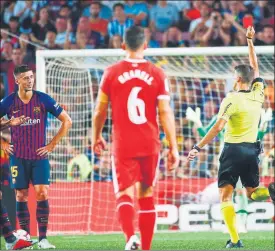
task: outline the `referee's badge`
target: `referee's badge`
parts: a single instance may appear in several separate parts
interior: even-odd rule
[[[39,106],[37,106],[33,108],[33,112],[37,114],[41,112],[41,110]]]

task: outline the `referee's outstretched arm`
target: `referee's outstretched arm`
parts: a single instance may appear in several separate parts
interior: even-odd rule
[[[254,72],[254,78],[258,78],[259,76],[259,70],[258,65],[257,58],[253,42],[253,39],[252,39],[255,33],[255,31],[253,27],[249,26],[247,30],[246,36],[247,38],[248,47],[249,51],[249,56],[250,66],[253,68]]]

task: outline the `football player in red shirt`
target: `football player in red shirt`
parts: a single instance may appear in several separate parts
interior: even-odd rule
[[[179,160],[179,155],[177,147],[174,116],[169,104],[169,82],[162,69],[158,68],[152,63],[144,59],[144,51],[147,47],[147,43],[145,39],[144,30],[140,27],[134,26],[126,30],[124,37],[123,49],[126,49],[126,58],[123,60],[108,67],[105,71],[102,78],[98,95],[98,100],[93,117],[92,136],[93,151],[98,154],[106,148],[106,143],[102,136],[102,130],[106,119],[108,104],[110,102],[112,109],[113,132],[112,135],[112,156],[113,182],[117,200],[117,208],[119,221],[126,238],[126,250],[134,250],[139,248],[140,242],[134,232],[134,209],[133,200],[135,187],[136,187],[140,211],[138,223],[141,237],[141,250],[149,250],[151,246],[156,218],[153,196],[153,187],[157,179],[160,147],[159,133],[159,129],[157,121],[157,110],[158,108],[160,122],[168,139],[170,149],[168,157],[168,170],[173,170],[178,166]]]

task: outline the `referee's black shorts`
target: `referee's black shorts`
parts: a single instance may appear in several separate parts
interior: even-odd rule
[[[260,146],[257,142],[255,143],[225,143],[224,147],[219,160],[220,162],[220,166],[218,174],[218,187],[222,187],[226,185],[231,184],[235,188],[237,181],[240,176],[243,187],[250,187],[254,188],[259,186],[259,162]]]

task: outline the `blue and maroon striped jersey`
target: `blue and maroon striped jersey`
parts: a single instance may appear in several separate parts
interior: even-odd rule
[[[31,99],[28,104],[24,104],[19,97],[17,92],[12,94],[5,98],[0,102],[0,118],[7,115],[9,119],[13,116],[14,117],[18,117],[23,115],[30,118],[27,122],[19,126],[11,127],[11,141],[14,146],[14,153],[15,157],[20,158],[34,160],[44,159],[47,157],[41,157],[36,154],[36,150],[46,145],[46,136],[47,114],[48,112],[57,117],[59,116],[63,109],[58,105],[58,103],[48,95],[44,93],[37,91],[33,91],[33,95]]]

